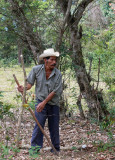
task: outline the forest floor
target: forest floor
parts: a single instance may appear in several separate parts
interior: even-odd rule
[[[6,104],[11,104],[14,108],[12,110],[14,117],[7,117],[5,114],[4,118],[0,122],[0,160],[57,160],[115,160],[115,146],[113,146],[115,135],[115,125],[113,124],[110,125],[105,122],[99,125],[95,122],[90,120],[82,120],[79,115],[72,117],[65,117],[61,116],[60,123],[60,139],[61,149],[59,157],[51,153],[50,154],[49,144],[44,136],[44,143],[43,150],[41,150],[39,155],[30,156],[29,153],[30,144],[32,132],[35,123],[32,117],[28,111],[24,110],[21,126],[20,137],[20,151],[15,147],[16,141],[17,129],[18,115],[19,117],[18,107],[22,105],[17,96],[16,98],[16,85],[13,79],[13,74],[15,74],[20,83],[23,82],[23,74],[20,67],[15,68],[1,68],[0,81],[1,79],[0,87],[0,91],[4,91],[2,99]],[[48,132],[47,121],[44,129],[49,137],[49,130]],[[70,88],[68,88],[67,94],[69,100],[71,95]],[[29,74],[30,68],[26,68],[26,70]],[[30,92],[34,93],[34,86]],[[100,87],[105,88],[105,85]],[[9,146],[6,149],[5,145]],[[106,129],[102,129],[104,126]]]
[[[31,136],[34,125],[34,121],[31,116],[27,110],[24,110],[21,126],[20,141],[20,148],[21,148],[17,154],[15,154],[16,150],[15,145],[13,149],[12,147],[16,140],[16,133],[18,114],[18,110],[14,110],[15,119],[8,118],[8,117],[1,122],[0,141],[2,142],[0,148],[1,153],[0,154],[0,160],[10,160],[8,159],[17,160],[35,160],[33,159],[40,160],[114,160],[115,158],[115,146],[112,145],[115,137],[115,134],[114,125],[111,126],[111,132],[110,129],[103,130],[95,123],[91,123],[91,121],[87,120],[83,120],[78,116],[71,118],[64,117],[60,119],[60,138],[61,148],[62,148],[59,154],[59,157],[50,152],[49,146],[47,141],[45,137],[44,140],[44,144],[43,148],[38,155],[30,156],[28,150],[30,146]],[[9,149],[8,152],[6,152],[3,144],[5,144],[8,142]],[[44,129],[45,131],[49,136],[48,126],[47,128],[47,121]],[[5,138],[5,137],[9,137],[10,138]]]

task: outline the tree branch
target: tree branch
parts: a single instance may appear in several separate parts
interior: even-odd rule
[[[24,108],[23,106],[26,101],[26,85],[27,87],[26,82],[27,84],[26,79],[26,73],[24,65],[23,56],[24,55],[19,56],[21,57],[21,62],[23,70],[24,78],[24,87],[22,101],[22,106],[21,106],[19,115],[17,129],[17,133],[16,146],[19,147],[20,133],[21,124],[22,116]]]
[[[72,0],[69,0],[68,3],[66,10],[65,17],[62,25],[60,29],[59,35],[56,45],[56,50],[60,51],[59,50],[59,48],[62,42],[62,38],[65,31],[65,26],[68,20],[70,13],[72,2]]]
[[[64,20],[63,25],[64,27],[66,23],[69,16],[72,3],[72,0],[69,0],[67,9]]]
[[[99,82],[99,80],[100,76],[99,78],[100,72],[100,59],[99,57],[98,68],[98,80],[96,90],[98,90]]]
[[[91,4],[91,2],[95,0],[83,0],[78,6],[75,13],[73,14],[71,19],[73,20],[74,19],[73,23],[74,25],[78,25],[79,22],[82,17],[83,13],[90,2]]]
[[[18,1],[14,0],[6,0],[10,3],[11,7],[10,8],[13,14],[16,18],[17,22],[17,26],[21,28],[22,32],[26,39],[26,41],[30,47],[31,50],[34,56],[34,60],[35,58],[37,62],[37,56],[38,56],[43,52],[43,48],[42,41],[39,35],[38,34],[33,32],[33,27],[27,18],[23,10],[22,6],[19,5]]]

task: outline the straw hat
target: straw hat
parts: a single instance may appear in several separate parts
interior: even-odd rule
[[[54,56],[59,57],[59,52],[54,52],[54,49],[53,48],[49,48],[49,49],[44,50],[43,55],[42,53],[39,57],[39,60],[43,60],[43,58],[51,56]]]

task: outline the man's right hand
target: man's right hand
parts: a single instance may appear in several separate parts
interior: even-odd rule
[[[20,85],[20,86],[17,87],[17,88],[19,92],[23,93],[24,87]]]
[[[24,87],[21,85],[20,84],[17,88],[19,92],[23,93]],[[32,85],[28,83],[27,82],[26,90],[27,90],[31,89]]]

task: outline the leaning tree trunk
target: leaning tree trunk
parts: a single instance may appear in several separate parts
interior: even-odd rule
[[[22,47],[20,43],[18,42],[17,46],[18,48],[18,64],[21,64],[21,57],[20,57],[22,54]]]
[[[83,57],[82,52],[81,44],[82,32],[82,28],[78,29],[78,27],[71,25],[70,31],[71,33],[71,43],[73,52],[72,56],[72,60],[74,65],[74,69],[76,74],[76,78],[80,88],[80,91],[82,95],[85,99],[87,103],[87,107],[88,105],[90,115],[94,117],[94,116],[98,118],[99,121],[101,119],[103,114],[106,115],[108,114],[108,111],[106,110],[106,106],[104,102],[102,97],[102,93],[100,92],[96,89],[90,84],[91,80],[91,79],[88,73],[87,73]]]
[[[75,72],[76,74],[76,78],[80,88],[80,91],[82,95],[85,99],[87,103],[89,110],[90,114],[93,116],[95,116],[99,118],[97,119],[101,119],[103,114],[105,115],[108,114],[105,103],[104,103],[102,94],[99,90],[98,92],[98,88],[94,89],[94,88],[91,84],[91,79],[89,74],[87,73],[84,61],[82,52],[81,43],[80,41],[82,37],[82,28],[78,29],[79,23],[82,17],[83,13],[88,5],[89,4],[95,0],[80,0],[76,1],[76,5],[74,11],[71,12],[72,1],[70,0],[56,0],[58,6],[59,5],[61,7],[61,11],[62,10],[65,17],[64,22],[62,27],[63,31],[59,33],[62,33],[60,37],[62,38],[64,28],[68,27],[70,31],[70,37],[72,52],[72,56],[71,56],[74,67]]]
[[[38,56],[43,52],[43,48],[42,41],[39,35],[38,34],[38,33],[33,32],[33,27],[27,18],[25,14],[22,6],[20,6],[18,1],[14,0],[7,0],[10,4],[10,9],[12,13],[13,16],[16,17],[16,22],[14,17],[14,20],[17,26],[20,30],[22,32],[21,39],[27,46],[31,51],[33,54],[35,64],[38,64]]]

